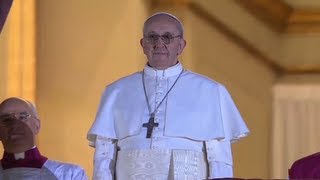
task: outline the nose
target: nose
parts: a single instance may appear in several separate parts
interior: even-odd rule
[[[154,43],[154,48],[159,47],[164,47],[166,45],[161,37],[159,37]]]

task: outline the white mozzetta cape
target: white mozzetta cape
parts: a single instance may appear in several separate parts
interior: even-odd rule
[[[164,135],[170,137],[181,137],[195,140],[204,141],[216,139],[221,140],[233,141],[247,135],[249,131],[234,103],[230,95],[224,86],[204,76],[185,70],[167,97],[166,105],[165,126]],[[150,115],[144,93],[142,79],[142,72],[138,72],[121,79],[107,86],[102,97],[101,103],[94,123],[88,133],[88,139],[94,143],[96,135],[113,139],[122,139],[129,136],[138,135],[142,128],[142,124],[149,119]],[[147,89],[152,89],[154,83],[145,72],[146,86]],[[179,75],[168,77],[170,87]],[[183,66],[179,65],[181,70]]]

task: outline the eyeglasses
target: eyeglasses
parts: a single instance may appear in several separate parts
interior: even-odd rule
[[[160,35],[162,36],[155,34],[151,34],[153,35],[146,36],[145,39],[147,43],[154,44],[159,40],[160,37],[162,41],[166,44],[170,44],[173,40],[174,38],[181,37],[181,35],[173,36],[172,34],[168,34]]]
[[[23,122],[27,121],[30,116],[31,118],[31,115],[25,112],[20,112],[22,113],[13,113],[0,115],[0,126],[6,126],[10,125],[13,121],[14,120],[19,120]]]

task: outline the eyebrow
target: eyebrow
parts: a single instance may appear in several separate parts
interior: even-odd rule
[[[158,34],[154,31],[151,31],[146,34]]]
[[[16,112],[4,113],[0,113],[0,116],[8,115],[15,114],[31,114],[26,111],[21,111],[23,112]]]
[[[151,35],[154,34],[159,35],[159,34],[153,31],[149,32],[148,31],[147,35]],[[170,32],[166,31],[168,32],[165,32],[161,35],[164,35],[171,34],[171,35],[175,33]]]

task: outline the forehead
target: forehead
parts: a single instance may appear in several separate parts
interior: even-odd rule
[[[179,22],[173,18],[167,15],[159,15],[152,17],[146,21],[145,26],[145,33],[155,32],[158,33],[163,33],[168,32],[175,33],[179,31],[179,30],[178,26]]]
[[[31,109],[27,103],[25,101],[19,100],[13,99],[15,100],[10,100],[1,104],[0,107],[0,114],[12,113],[16,113],[25,112],[32,113]]]

